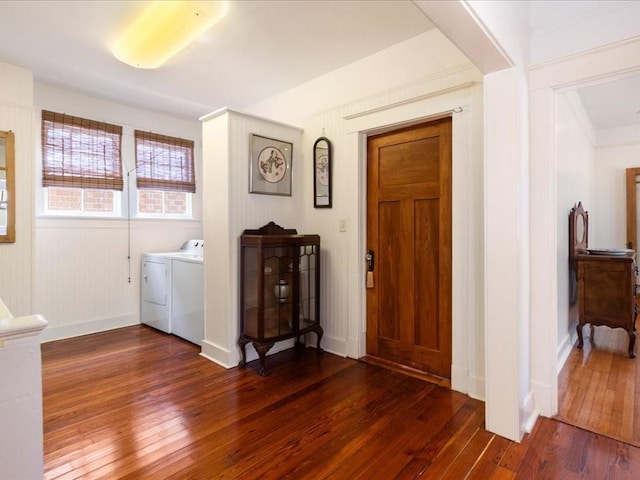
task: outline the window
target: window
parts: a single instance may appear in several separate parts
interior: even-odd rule
[[[138,189],[138,211],[139,215],[162,216],[190,216],[191,194],[196,192],[193,151],[195,146],[193,141],[135,130],[136,163],[136,185]]]
[[[42,111],[42,180],[45,191],[45,209],[51,213],[64,213],[100,215],[111,215],[118,214],[120,193],[123,189],[121,150],[122,127],[55,112]]]

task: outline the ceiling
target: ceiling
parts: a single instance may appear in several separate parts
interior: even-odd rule
[[[0,1],[0,61],[24,67],[32,71],[36,82],[47,83],[129,104],[193,119],[223,107],[240,109],[420,34],[434,27],[425,15],[410,1],[363,0],[359,1],[233,1],[227,15],[203,36],[160,68],[153,70],[135,69],[116,60],[111,53],[111,47],[118,35],[146,2],[112,1]]]
[[[583,105],[596,131],[631,126],[640,126],[640,76],[635,75],[602,83],[598,85],[585,87],[578,90]]]
[[[296,0],[232,1],[228,15],[199,39],[157,70],[139,70],[121,63],[112,56],[111,48],[118,34],[147,2],[133,1],[5,1],[0,1],[0,61],[24,67],[33,72],[35,80],[119,102],[194,120],[223,106],[240,110],[266,98],[418,35],[432,28],[433,24],[413,2],[406,0],[360,0],[356,1]],[[640,123],[640,78],[632,77],[580,89],[579,94],[596,130]],[[591,17],[620,2],[531,1],[530,14],[531,31],[535,33],[561,28],[572,22]]]
[[[592,26],[609,22],[608,27],[615,26],[615,30],[621,33],[628,31],[623,28],[627,19],[637,26],[638,22],[633,7],[635,2],[624,0],[536,0],[530,2],[530,25],[532,42],[544,35],[558,33],[566,37],[576,33],[576,26]],[[640,76],[636,73],[612,80],[603,80],[577,90],[586,111],[596,131],[627,126],[640,125],[640,86]],[[573,39],[567,38],[567,44],[571,45]],[[599,37],[595,33],[592,37]]]

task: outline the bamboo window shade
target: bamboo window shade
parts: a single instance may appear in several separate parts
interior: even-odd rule
[[[121,154],[122,127],[92,120],[43,110],[42,115],[43,184],[44,187],[65,187],[89,189],[123,190],[123,182]]]
[[[196,192],[194,165],[194,144],[193,140],[188,140],[136,130],[135,135],[136,157],[136,184],[139,189],[150,189],[166,191],[175,191],[191,193]]]

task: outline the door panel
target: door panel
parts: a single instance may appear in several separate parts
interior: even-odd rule
[[[368,249],[375,251],[374,287],[367,290],[367,353],[450,379],[451,351],[451,119],[447,118],[368,138],[368,166],[367,233]]]
[[[386,239],[385,245],[380,245],[378,256],[378,263],[377,267],[379,273],[378,288],[388,293],[382,297],[379,306],[379,316],[385,320],[379,323],[379,336],[400,341],[400,334],[399,321],[402,316],[403,300],[402,296],[406,288],[403,276],[398,276],[402,262],[400,256],[392,252],[401,252],[403,243],[400,227],[400,202],[386,202],[379,205],[379,223],[381,231],[392,231],[400,233]]]
[[[640,168],[626,168],[626,223],[627,247],[638,251],[637,239],[638,239],[638,222],[637,218],[638,212],[638,186],[640,183]]]
[[[438,233],[439,227],[438,218],[439,202],[435,200],[417,200],[416,205],[416,245],[421,247],[416,249],[415,258],[416,296],[417,302],[416,309],[415,344],[430,349],[438,350],[440,345],[438,317],[438,267],[439,237]]]

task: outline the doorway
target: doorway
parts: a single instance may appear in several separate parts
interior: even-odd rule
[[[447,379],[451,379],[452,346],[452,120],[448,117],[369,137],[367,141],[367,248],[369,252],[367,279],[367,334],[366,341],[367,355]]]
[[[629,336],[624,330],[602,326],[589,329],[583,350],[572,347],[558,377],[558,411],[555,419],[640,447],[640,402],[638,394],[640,390],[640,369],[637,359],[631,359],[628,354]],[[638,211],[638,187],[640,183],[640,168],[627,168],[635,164],[634,152],[625,145],[613,143],[600,146],[598,159],[600,166],[595,172],[598,179],[598,194],[591,204],[600,228],[596,233],[596,245],[605,247],[638,249],[637,215]],[[608,185],[601,179],[609,175],[616,181]],[[569,319],[577,318],[577,313],[570,310]],[[617,162],[606,162],[612,158],[622,158]],[[568,325],[574,325],[571,319]]]

